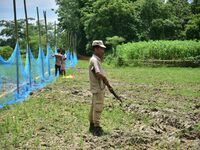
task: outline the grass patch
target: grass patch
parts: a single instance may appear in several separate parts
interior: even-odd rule
[[[136,108],[129,111],[120,107],[118,103],[114,100],[112,95],[107,92],[105,100],[105,108],[102,114],[102,126],[108,134],[101,138],[96,138],[89,134],[88,129],[89,125],[88,118],[91,100],[91,95],[89,94],[88,67],[88,61],[79,61],[78,66],[74,69],[68,70],[67,75],[73,74],[75,79],[67,79],[60,77],[55,82],[40,90],[34,92],[25,102],[7,106],[0,110],[0,149],[48,149],[83,148],[89,149],[95,148],[91,145],[96,145],[103,149],[105,146],[114,145],[113,148],[123,148],[128,145],[131,150],[135,145],[130,144],[131,137],[135,137],[135,132],[139,132],[135,124],[150,127],[158,119],[149,114],[142,112]],[[177,117],[185,117],[186,122],[188,118],[187,113],[199,113],[199,110],[194,108],[196,100],[200,98],[200,95],[195,93],[199,87],[200,79],[199,77],[200,69],[182,68],[163,68],[137,67],[115,68],[104,63],[105,69],[112,84],[117,93],[125,97],[124,103],[129,106],[132,104],[149,111],[154,108],[158,108],[158,111],[168,108],[176,110],[174,112]],[[159,144],[154,147],[153,142],[148,144],[155,148],[169,148],[168,137],[165,142],[161,139],[165,138],[160,134]],[[151,140],[152,136],[158,137],[155,135],[151,135],[140,131],[138,139],[146,137]],[[170,148],[178,148],[181,144],[179,139],[175,139]],[[198,132],[200,128],[200,125],[198,122],[195,127]],[[185,115],[179,116],[180,113]],[[137,142],[137,140],[132,142]]]

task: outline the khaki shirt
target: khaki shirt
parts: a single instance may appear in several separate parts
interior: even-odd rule
[[[90,60],[89,65],[89,75],[90,85],[90,89],[92,93],[96,93],[103,92],[105,89],[105,85],[102,80],[97,79],[96,75],[94,74],[96,73],[100,73],[105,76],[105,72],[102,67],[101,63],[101,59],[97,56],[93,54],[93,55]]]

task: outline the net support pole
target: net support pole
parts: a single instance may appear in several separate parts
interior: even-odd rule
[[[48,63],[47,61],[48,65],[48,75],[50,76],[51,75],[50,68],[50,59],[49,61],[50,57],[50,56],[48,48],[48,31],[47,22],[46,11],[43,11],[45,23],[45,27],[46,37],[46,47],[47,53]]]
[[[45,27],[46,39],[46,47],[48,43],[48,33],[47,22],[46,11],[43,11],[44,19],[45,23]]]
[[[17,48],[16,46],[17,49],[16,54],[16,72],[17,82],[16,80],[17,88],[17,94],[19,94],[19,56],[18,58],[19,52],[19,48],[17,44]],[[18,45],[18,26],[17,21],[16,6],[16,2],[17,1],[13,0],[13,4],[14,14],[15,30],[15,37]]]
[[[55,49],[57,49],[57,25],[55,20],[54,27],[54,32],[55,44]]]
[[[38,23],[38,27],[39,39],[39,49],[41,49],[41,36],[40,23],[39,13],[39,9],[40,8],[36,7],[37,11],[37,18],[38,22],[36,23]],[[41,50],[41,63],[42,67],[41,65],[42,69],[42,78],[44,78],[44,67],[43,54]]]
[[[28,69],[29,73],[29,83],[30,87],[32,87],[32,83],[31,79],[32,81],[31,72],[31,60],[30,56],[29,41],[29,35],[28,22],[27,11],[26,4],[26,0],[24,0],[24,9],[25,13],[26,25],[26,35],[27,49],[28,57],[29,67],[29,71]]]

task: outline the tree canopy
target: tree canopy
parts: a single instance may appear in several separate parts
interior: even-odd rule
[[[117,45],[111,43],[116,41],[116,37],[123,39],[123,43],[135,41],[164,40],[183,40],[187,39],[195,40],[199,40],[200,36],[200,1],[194,0],[189,2],[186,0],[108,0],[55,0],[59,7],[57,11],[59,18],[59,22],[57,32],[57,46],[72,50],[78,50],[78,53],[83,55],[91,53],[91,40],[100,39],[107,43],[109,48],[113,50]],[[7,38],[0,38],[0,46],[4,46],[8,45],[14,47],[15,43],[14,36],[14,25],[13,21],[7,21],[1,20],[0,25],[6,27],[1,30],[0,35],[2,37],[4,34]],[[31,36],[30,41],[30,45],[33,50],[38,50],[38,37],[36,24],[30,23],[29,27]],[[18,21],[18,27],[19,37],[22,47],[25,47],[25,21],[22,19]],[[54,47],[55,44],[55,35],[53,32],[54,24],[49,24],[47,29],[51,30],[49,33],[49,40]],[[41,26],[43,38],[42,38],[43,48],[45,44],[45,38],[44,34],[45,32],[43,22]]]
[[[3,27],[1,31],[0,32],[0,36],[4,38],[1,38],[0,40],[0,46],[9,46],[13,48],[14,49],[16,42],[16,40],[14,36],[14,22],[12,21],[1,20],[0,22],[0,26]],[[38,26],[32,21],[36,20],[33,18],[29,18],[29,21],[32,23],[29,23],[29,45],[33,52],[35,56],[37,56],[39,47]],[[18,21],[17,19],[18,25],[18,32],[20,45],[23,51],[26,51],[26,39],[25,30],[26,32],[25,25],[25,20],[23,19],[19,19]],[[48,26],[48,39],[52,46],[55,46],[55,39],[53,31],[54,31],[54,25],[51,23],[49,23]],[[41,39],[42,41],[42,48],[45,49],[46,47],[46,40],[44,23],[41,20],[41,31],[42,35]]]
[[[199,39],[199,31],[200,33],[199,22],[200,19],[199,14],[199,1],[195,0],[191,3],[186,0],[136,0],[91,0],[56,0],[59,8],[57,12],[59,16],[60,25],[61,29],[67,33],[70,33],[74,35],[78,35],[79,42],[77,46],[78,46],[79,53],[84,54],[88,53],[91,45],[91,41],[95,39],[101,39],[105,41],[107,37],[111,37],[118,36],[126,39],[126,42],[135,41],[162,40],[189,39]]]

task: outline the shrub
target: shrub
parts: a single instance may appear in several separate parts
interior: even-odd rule
[[[145,42],[129,43],[117,46],[117,56],[119,56],[123,58],[125,60],[145,60],[149,59],[158,60],[186,60],[192,57],[194,57],[195,58],[200,56],[200,42],[194,41],[148,41],[150,42]]]
[[[13,49],[9,46],[2,46],[4,47],[0,47],[0,54],[4,59],[8,59],[11,55],[13,53]]]

